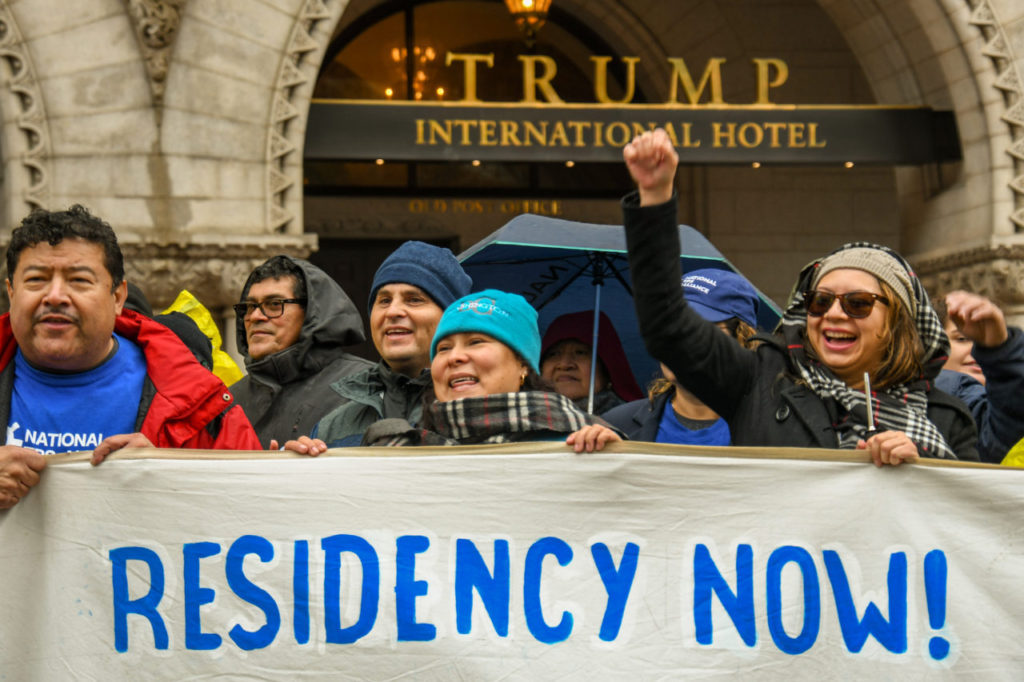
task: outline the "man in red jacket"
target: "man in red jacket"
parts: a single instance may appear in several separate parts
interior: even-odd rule
[[[169,328],[123,307],[127,294],[122,255],[111,226],[77,205],[64,212],[33,211],[12,233],[7,255],[7,291],[11,304],[10,314],[0,316],[0,418],[7,428],[0,449],[0,509],[13,506],[38,480],[48,453],[91,450],[94,465],[112,452],[123,447],[151,447],[261,450],[253,428],[222,382],[199,363],[181,340]]]

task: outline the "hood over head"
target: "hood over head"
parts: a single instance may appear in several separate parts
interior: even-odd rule
[[[642,398],[643,394],[635,379],[617,333],[609,317],[603,311],[598,317],[598,342],[597,355],[607,371],[611,390],[623,400],[630,401]],[[562,315],[551,322],[543,337],[541,355],[542,359],[549,349],[561,341],[568,339],[576,340],[588,347],[592,347],[594,312],[590,310]]]
[[[307,301],[304,312],[304,319],[298,340],[292,346],[256,361],[249,358],[244,319],[236,317],[236,339],[238,351],[246,358],[245,363],[250,372],[268,370],[283,380],[289,374],[295,377],[318,371],[342,353],[342,347],[360,343],[366,339],[363,322],[355,305],[339,284],[319,268],[305,260],[283,255],[274,258],[286,258],[300,269],[304,280]],[[247,279],[240,300],[244,298],[254,281],[255,271]]]

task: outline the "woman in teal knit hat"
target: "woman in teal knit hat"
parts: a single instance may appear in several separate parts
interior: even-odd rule
[[[413,427],[403,420],[382,420],[369,428],[363,444],[382,445],[428,445],[494,443],[539,440],[566,439],[576,452],[599,450],[608,442],[621,440],[620,435],[601,420],[580,410],[568,399],[554,391],[539,375],[540,343],[536,311],[520,296],[489,288],[458,299],[446,309],[435,333],[431,348],[431,369],[434,396],[426,396],[423,416],[418,427]]]

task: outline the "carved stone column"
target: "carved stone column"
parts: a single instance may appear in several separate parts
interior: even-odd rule
[[[145,62],[153,97],[155,110],[160,114],[165,86],[173,46],[186,0],[127,0],[129,14],[132,18]]]
[[[1009,323],[1024,327],[1024,244],[1007,244],[974,249],[925,260],[915,260],[913,264],[917,273],[930,295],[940,297],[954,290],[961,289],[988,297],[1002,308]]]
[[[254,268],[272,256],[282,253],[306,259],[315,248],[315,240],[289,240],[288,244],[264,241],[250,243],[188,244],[159,245],[150,243],[121,244],[125,256],[126,278],[141,287],[156,311],[169,305],[182,289],[187,289],[217,316],[222,316],[225,309],[237,302],[244,282]]]

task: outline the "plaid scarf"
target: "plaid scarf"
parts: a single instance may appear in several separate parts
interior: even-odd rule
[[[593,416],[580,410],[568,399],[557,393],[537,391],[524,391],[458,399],[445,402],[435,401],[428,409],[436,431],[416,429],[375,444],[389,446],[422,445],[450,445],[512,442],[544,439],[572,433],[587,425],[604,422]]]
[[[873,390],[871,395],[876,431],[902,431],[914,442],[922,456],[956,459],[941,433],[927,416],[927,395],[949,352],[948,339],[923,287],[905,259],[887,247],[865,242],[855,242],[843,245],[836,252],[851,248],[864,247],[882,250],[900,262],[910,275],[917,306],[917,313],[914,322],[924,348],[922,360],[923,374],[915,380],[878,391]],[[863,391],[857,391],[835,376],[830,369],[805,352],[807,316],[805,297],[824,258],[812,262],[804,267],[792,292],[780,325],[791,362],[799,375],[817,395],[824,399],[837,433],[840,448],[854,449],[858,440],[868,438],[866,397]],[[837,404],[845,410],[846,416],[840,417]]]

